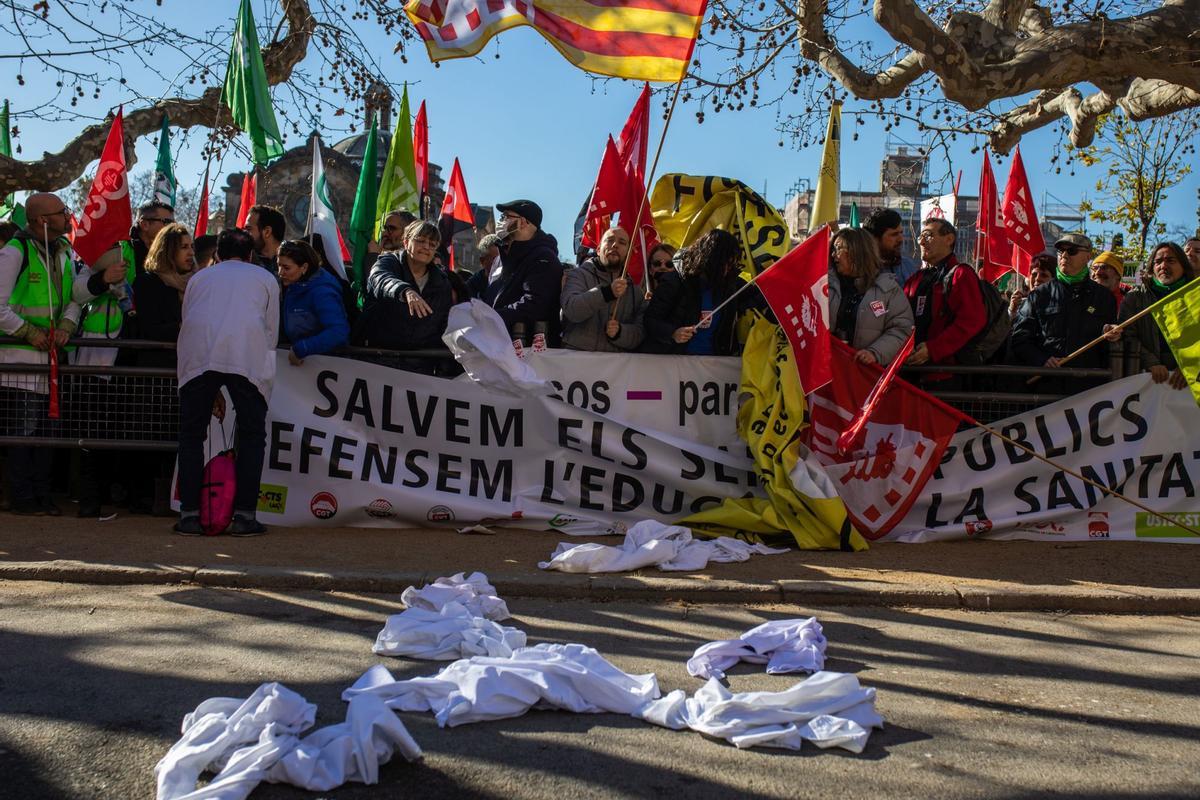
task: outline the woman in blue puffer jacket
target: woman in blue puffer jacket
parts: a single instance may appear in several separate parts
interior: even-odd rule
[[[349,342],[350,328],[343,303],[342,288],[336,278],[322,269],[319,255],[306,241],[293,240],[282,243],[278,255],[278,275],[283,286],[282,301],[282,327],[292,347],[288,357],[291,364],[298,365],[308,356],[327,353]]]

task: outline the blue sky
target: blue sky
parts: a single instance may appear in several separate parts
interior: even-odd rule
[[[518,29],[502,34],[477,58],[430,64],[421,46],[410,46],[407,65],[391,53],[394,41],[373,30],[365,37],[389,81],[409,83],[414,112],[422,98],[429,104],[431,158],[446,169],[458,156],[472,201],[487,204],[523,196],[537,201],[545,211],[544,227],[566,247],[575,216],[595,176],[606,135],[620,130],[641,86],[630,82],[598,80],[570,65],[531,29]],[[820,146],[798,151],[788,144],[781,148],[775,108],[706,115],[703,125],[695,121],[696,106],[681,103],[668,133],[657,173],[684,172],[739,178],[781,208],[799,178],[813,179],[820,159]],[[9,92],[24,154],[61,148],[80,127],[76,124],[43,122],[23,114],[53,94],[55,76],[29,60],[20,68],[26,85],[16,86],[17,62],[0,60],[0,83]],[[1085,196],[1098,201],[1094,187],[1099,170],[1076,166],[1076,177],[1054,176],[1048,160],[1059,144],[1057,127],[1028,134],[1021,146],[1032,187],[1040,200],[1044,191],[1072,204]],[[887,134],[870,118],[857,140],[842,143],[842,188],[877,190]],[[936,154],[929,168],[933,177],[963,172],[962,193],[975,194],[981,157],[970,153],[971,141],[961,141],[951,152],[952,164]],[[1194,174],[1170,192],[1160,218],[1170,225],[1196,226],[1196,200],[1200,177]],[[176,137],[176,174],[182,185],[198,184],[204,168],[199,145],[203,132],[198,129]],[[220,0],[200,8],[180,0],[164,0],[166,13],[187,13],[195,31],[217,23],[223,14],[232,22],[237,0]],[[83,111],[98,117],[120,102],[137,103],[132,95],[114,79],[99,100],[81,100]],[[334,118],[331,111],[320,122],[328,144],[345,137],[348,120],[361,118],[361,109],[347,109],[348,116]],[[139,140],[136,172],[154,166],[155,150],[150,137]],[[655,145],[662,126],[660,109],[666,95],[656,95],[652,111],[651,144]],[[223,161],[223,174],[247,168],[247,157],[231,151]],[[268,3],[254,0],[262,39],[269,37]],[[132,72],[129,82],[146,93],[164,90]],[[919,145],[916,131],[902,129],[892,135]],[[1007,174],[1008,158],[992,162],[1001,182]],[[299,146],[303,139],[291,136],[285,146]],[[344,225],[350,209],[338,209]],[[1091,232],[1100,234],[1102,226],[1092,223]]]

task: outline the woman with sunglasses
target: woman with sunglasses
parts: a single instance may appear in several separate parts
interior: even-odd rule
[[[288,356],[291,365],[300,365],[307,356],[324,354],[348,344],[350,328],[342,301],[342,289],[337,278],[322,268],[320,257],[311,245],[301,240],[290,240],[282,243],[277,254],[278,275],[282,286],[282,328],[292,346]]]
[[[1136,287],[1126,294],[1120,306],[1118,320],[1123,321],[1184,286],[1195,277],[1195,271],[1182,248],[1177,243],[1159,243],[1151,250],[1147,265],[1148,275],[1144,276]],[[1137,343],[1142,370],[1150,372],[1154,383],[1168,382],[1173,389],[1184,389],[1188,383],[1179,368],[1173,352],[1167,344],[1151,313],[1144,316],[1124,331],[1124,336]]]
[[[665,243],[659,243],[650,251],[647,261],[648,268],[647,279],[645,286],[645,298],[647,302],[651,299],[662,275],[675,271],[673,260],[676,252],[675,248]]]
[[[876,238],[864,229],[842,228],[832,238],[832,264],[829,277],[829,320],[831,333],[855,349],[855,361],[886,366],[895,358],[914,326],[912,307],[892,272],[882,270]]]

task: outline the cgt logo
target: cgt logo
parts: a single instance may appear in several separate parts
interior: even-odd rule
[[[260,484],[260,489],[256,511],[277,514],[285,514],[288,490],[285,486],[266,484]]]
[[[982,534],[991,530],[993,526],[992,521],[986,520],[972,521],[964,523],[965,530],[968,536],[972,536]]]
[[[385,518],[392,517],[394,513],[392,504],[387,500],[380,498],[373,501],[366,506],[366,511],[369,516],[379,518]]]
[[[438,505],[429,509],[427,513],[427,520],[431,522],[449,522],[454,520],[455,516],[453,512],[449,507],[442,505]]]
[[[1110,535],[1110,528],[1108,518],[1108,512],[1089,512],[1088,517],[1088,534],[1089,538],[1102,538],[1107,539]]]
[[[332,494],[328,492],[319,492],[312,497],[310,504],[310,510],[314,517],[321,520],[327,520],[332,518],[336,515],[338,508],[337,498]]]

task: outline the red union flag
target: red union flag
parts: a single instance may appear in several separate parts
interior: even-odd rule
[[[907,513],[934,472],[963,415],[903,380],[894,379],[886,391],[886,400],[873,406],[851,453],[839,453],[839,439],[856,420],[880,378],[881,368],[855,362],[851,348],[841,341],[832,340],[830,351],[834,380],[809,397],[811,424],[805,433],[805,443],[833,481],[856,528],[872,541],[886,535]]]
[[[583,247],[598,248],[600,240],[610,224],[611,218],[619,209],[624,197],[625,174],[614,142],[610,134],[607,140],[605,151],[587,208],[582,241]]]
[[[1028,276],[1030,259],[1045,250],[1045,244],[1038,220],[1030,188],[1018,145],[1015,151],[1002,203],[1002,215],[1012,244],[1024,254],[1019,263],[1012,264],[1022,274]],[[1014,256],[1019,256],[1014,250]]]
[[[832,380],[828,323],[829,227],[824,226],[757,277],[756,284],[776,316],[792,347],[802,386],[806,393],[812,393]]]
[[[92,264],[114,243],[126,237],[132,225],[132,217],[124,151],[123,114],[120,108],[114,119],[100,158],[100,163],[79,222],[73,247],[85,263]]]
[[[978,247],[978,256],[984,259],[983,278],[991,283],[1013,268],[1009,238],[1000,206],[998,189],[986,150],[981,172],[979,209],[976,224],[981,243]]]

